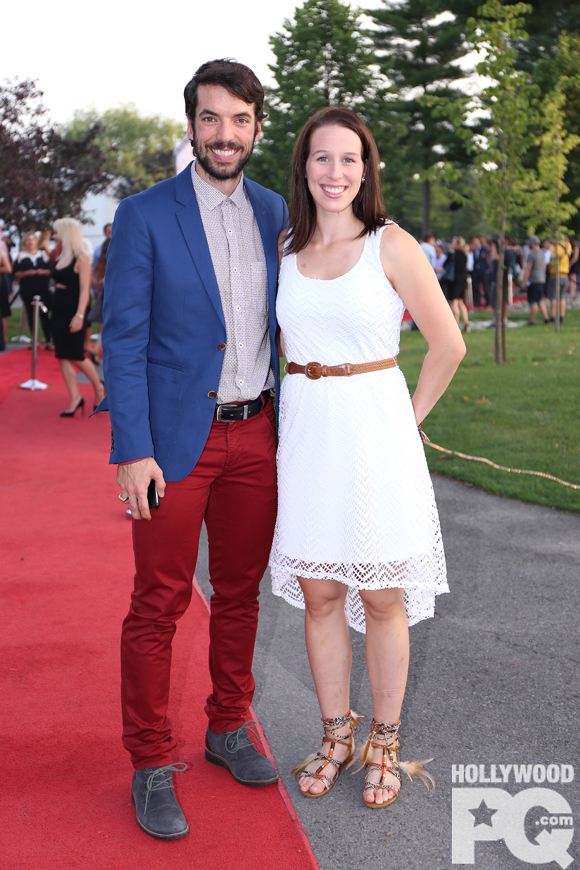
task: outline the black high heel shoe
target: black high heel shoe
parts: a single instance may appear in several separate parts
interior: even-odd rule
[[[84,399],[85,398],[81,397],[75,408],[71,411],[65,411],[60,413],[60,417],[73,417],[78,409],[80,408],[83,416],[84,416]]]

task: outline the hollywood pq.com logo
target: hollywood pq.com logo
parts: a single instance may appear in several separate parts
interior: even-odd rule
[[[574,821],[570,803],[557,791],[557,786],[566,785],[574,781],[574,767],[569,764],[453,764],[452,772],[452,864],[475,864],[476,844],[503,840],[508,850],[518,859],[529,864],[540,865],[555,862],[563,870],[574,862],[568,851],[574,835]],[[525,786],[512,794],[500,785]],[[478,847],[478,859],[484,857],[485,847]]]

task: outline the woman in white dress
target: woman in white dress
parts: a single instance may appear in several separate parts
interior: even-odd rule
[[[398,728],[408,669],[408,625],[433,615],[435,594],[448,591],[439,524],[419,426],[445,390],[465,352],[463,339],[430,264],[415,239],[386,218],[381,192],[378,154],[373,138],[358,114],[340,107],[329,107],[312,116],[301,133],[294,150],[289,233],[281,242],[281,269],[276,311],[281,329],[281,350],[288,360],[281,393],[278,463],[279,509],[271,559],[274,592],[305,611],[306,644],[325,731],[320,751],[294,770],[304,796],[319,797],[331,790],[341,769],[353,761],[356,714],[350,713],[349,686],[352,655],[348,625],[366,632],[366,656],[373,702],[373,722],[361,763],[368,769],[362,798],[369,808],[385,807],[396,799],[400,785]],[[406,306],[429,346],[412,401],[396,360],[401,321]]]

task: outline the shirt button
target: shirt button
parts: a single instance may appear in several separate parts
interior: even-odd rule
[[[226,344],[224,343],[220,343],[218,346],[218,350],[224,350],[226,348]]]
[[[208,398],[213,399],[217,398],[217,394],[215,390],[214,392],[213,390],[208,392]]]

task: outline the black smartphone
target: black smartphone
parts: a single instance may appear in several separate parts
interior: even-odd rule
[[[159,498],[154,479],[152,479],[149,484],[147,492],[148,506],[150,511],[157,509],[159,506]]]

